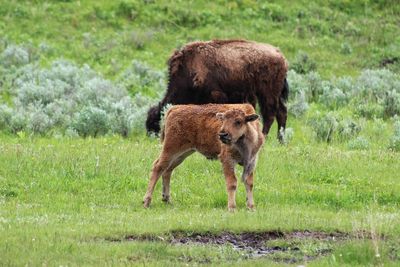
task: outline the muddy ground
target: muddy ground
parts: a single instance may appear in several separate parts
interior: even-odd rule
[[[270,257],[272,260],[290,263],[312,260],[322,256],[329,255],[332,251],[332,244],[360,237],[366,238],[369,235],[365,233],[356,236],[341,232],[333,232],[329,233],[314,231],[296,231],[285,233],[280,231],[252,232],[235,233],[231,232],[213,233],[209,232],[203,233],[198,233],[177,231],[173,231],[164,235],[132,235],[126,236],[121,239],[113,238],[106,238],[107,241],[113,242],[142,241],[167,242],[174,245],[206,245],[219,246],[230,245],[235,250],[239,252],[244,258],[248,258]],[[305,252],[304,247],[305,243],[309,247],[311,243],[313,247],[311,253],[309,249]]]

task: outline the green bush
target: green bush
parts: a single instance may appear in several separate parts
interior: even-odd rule
[[[400,120],[396,120],[394,123],[394,131],[393,135],[390,139],[389,148],[394,151],[400,151]]]
[[[309,57],[309,56],[306,52],[300,51],[296,56],[294,61],[292,62],[291,63],[291,69],[292,69],[298,73],[303,74],[305,74],[316,70],[317,66],[315,61]]]
[[[81,112],[80,111],[78,115],[72,126],[76,130],[78,134],[85,137],[90,136],[97,137],[95,136],[103,135],[107,133],[109,128],[109,119],[106,112],[100,108],[94,107],[88,106],[90,107],[84,107]]]
[[[138,61],[134,61],[116,82],[106,80],[86,65],[80,67],[66,60],[57,60],[47,68],[40,68],[36,62],[24,62],[18,66],[12,65],[12,70],[2,68],[0,74],[7,93],[11,96],[12,102],[8,105],[4,104],[0,105],[0,129],[8,132],[15,133],[22,131],[42,135],[52,132],[65,132],[68,128],[83,136],[98,136],[109,132],[127,136],[132,133],[143,132],[146,113],[153,100],[137,92],[146,88],[156,96],[160,94],[165,84],[163,74],[150,68],[146,65]],[[19,54],[21,49],[9,49]],[[127,88],[131,89],[133,97],[128,94]],[[11,56],[7,54],[9,58],[19,58]]]
[[[376,103],[361,103],[355,106],[355,113],[360,116],[370,119],[375,118],[382,118],[384,114],[384,108],[383,106]]]
[[[11,108],[6,105],[0,105],[0,130],[3,130],[8,128],[11,122],[12,114],[13,110]]]
[[[326,114],[319,114],[319,113],[315,116],[314,116],[309,119],[309,124],[312,128],[314,132],[316,135],[317,140],[322,141],[329,143],[333,140],[334,134],[335,133],[337,129],[339,124],[338,119],[338,115],[333,112],[330,112]]]
[[[338,125],[338,134],[340,139],[343,140],[347,140],[355,137],[359,134],[362,129],[362,128],[359,123],[355,122],[354,120],[350,118],[346,118],[346,119],[340,121]]]
[[[4,51],[0,54],[0,64],[8,68],[13,67],[17,67],[28,64],[30,62],[30,58],[29,51],[25,48],[21,46],[12,45],[8,45]]]
[[[287,145],[292,141],[294,136],[294,132],[293,128],[286,128],[283,132],[283,128],[280,129],[280,133],[283,137],[282,140],[283,144]]]
[[[307,102],[306,103],[306,99],[304,91],[301,91],[300,93],[296,95],[296,99],[288,104],[288,111],[296,117],[301,117],[306,113],[309,108],[309,106]]]
[[[324,82],[322,86],[322,90],[323,92],[321,96],[320,97],[320,101],[326,106],[331,109],[337,109],[346,105],[348,101],[348,97],[347,96],[342,90],[338,88],[333,86],[332,84],[328,82]]]
[[[369,149],[370,145],[368,140],[365,137],[359,136],[349,141],[347,145],[349,149],[354,150],[365,150]]]
[[[386,92],[385,97],[383,101],[384,113],[386,117],[392,117],[396,115],[400,115],[400,87],[398,91],[394,90],[393,90]]]

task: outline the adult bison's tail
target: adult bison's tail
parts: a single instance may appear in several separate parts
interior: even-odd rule
[[[289,93],[289,85],[287,81],[287,78],[285,78],[284,81],[283,89],[281,93],[281,99],[285,101],[283,102],[287,102],[288,101]]]

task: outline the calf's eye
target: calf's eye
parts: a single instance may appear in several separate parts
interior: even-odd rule
[[[241,121],[237,120],[236,120],[234,124],[236,125],[234,126],[240,126],[241,125]]]

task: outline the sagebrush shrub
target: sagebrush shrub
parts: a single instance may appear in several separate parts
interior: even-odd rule
[[[309,123],[311,126],[318,140],[323,141],[330,143],[331,142],[339,124],[338,121],[338,117],[334,112],[330,112],[326,114],[317,114],[316,116],[312,117],[309,119]]]
[[[381,118],[374,118],[373,121],[372,128],[372,132],[376,135],[380,136],[387,128],[387,123]]]
[[[21,46],[13,45],[8,45],[4,51],[0,54],[0,64],[8,68],[13,67],[17,67],[19,66],[28,64],[30,60],[29,51],[25,48]]]
[[[394,123],[393,128],[394,126],[394,132],[392,136],[389,141],[389,149],[396,151],[400,151],[400,120],[397,119]]]
[[[144,131],[144,122],[148,108],[153,101],[139,93],[135,93],[134,98],[130,97],[125,85],[133,86],[138,88],[147,88],[155,92],[160,91],[164,84],[164,77],[160,72],[154,71],[146,65],[136,60],[126,72],[130,75],[124,77],[123,82],[114,83],[102,77],[85,65],[81,67],[64,60],[57,60],[47,69],[40,69],[37,64],[33,63],[18,67],[14,73],[8,73],[6,79],[9,91],[13,98],[12,108],[4,105],[0,107],[0,127],[13,133],[25,131],[35,134],[45,134],[55,128],[65,132],[68,128],[83,136],[96,136],[110,132],[127,136],[131,133]]]
[[[296,99],[293,101],[288,103],[288,111],[296,117],[300,117],[304,115],[307,111],[309,108],[309,106],[306,100],[305,94],[304,91],[302,91],[296,95]]]
[[[77,116],[73,123],[73,127],[80,135],[85,137],[88,136],[92,136],[94,137],[108,133],[109,127],[109,119],[107,115],[106,111],[96,107],[89,106],[83,108],[77,115]]]
[[[291,68],[298,73],[303,74],[311,72],[316,70],[316,62],[312,59],[309,56],[306,52],[300,51],[296,56],[296,57],[292,63],[291,64]]]
[[[152,96],[158,96],[165,86],[165,78],[162,72],[156,71],[139,61],[133,61],[131,66],[127,68],[116,82],[105,79],[94,71],[88,65],[79,66],[66,60],[55,60],[49,68],[41,68],[37,61],[37,57],[32,56],[32,48],[20,46],[8,45],[0,55],[0,78],[1,90],[12,97],[12,105],[0,105],[0,129],[14,133],[25,132],[43,135],[50,132],[57,133],[63,132],[69,135],[96,136],[107,133],[116,133],[126,136],[132,133],[144,131],[144,122],[147,110],[154,100],[137,92],[145,91],[152,92]],[[132,97],[128,92],[127,88],[131,89]],[[39,51],[47,48],[42,45]]]
[[[376,118],[382,118],[384,115],[384,108],[383,106],[376,103],[361,103],[357,104],[356,102],[354,109],[355,113],[361,116],[369,119]]]
[[[79,137],[79,133],[74,129],[73,128],[69,128],[67,129],[66,130],[64,135],[67,137],[72,138],[77,138]]]
[[[318,101],[320,94],[321,96],[322,90],[322,80],[320,76],[317,72],[311,71],[305,75],[306,81],[308,85],[308,89],[307,92],[309,92],[309,101]]]
[[[290,90],[289,95],[289,101],[293,101],[296,97],[296,96],[300,94],[304,94],[306,96],[308,93],[308,85],[304,75],[299,74],[293,70],[289,70],[287,74],[287,78]]]
[[[318,73],[313,71],[304,75],[296,73],[294,70],[290,70],[287,75],[290,91],[289,96],[289,100],[294,100],[300,94],[304,94],[306,102],[317,101],[322,91],[322,82],[321,78]]]
[[[286,128],[284,131],[283,128],[281,128],[280,131],[279,131],[282,137],[282,143],[286,145],[287,145],[293,140],[294,132],[293,128]]]
[[[7,129],[7,128],[10,124],[12,116],[12,114],[13,110],[9,107],[6,105],[0,105],[0,130]]]
[[[383,101],[383,105],[384,113],[387,117],[391,117],[396,115],[400,115],[400,89],[398,93],[394,88],[393,90],[386,92],[385,97]]]
[[[302,94],[304,94],[306,103],[317,102],[324,104],[328,109],[333,110],[347,106],[357,114],[363,117],[369,118],[392,117],[400,114],[400,75],[385,69],[379,70],[366,70],[362,71],[358,78],[354,79],[350,77],[346,77],[334,78],[330,80],[322,80],[318,74],[314,72],[310,72],[305,74],[300,74],[293,70],[290,70],[287,75],[290,88],[289,101],[289,106],[298,107],[299,99],[303,98]]]
[[[153,70],[147,65],[137,60],[133,60],[131,65],[118,77],[117,82],[131,93],[133,94],[138,93],[144,93],[156,96],[155,93],[159,93],[163,91],[166,87],[165,76],[162,72]]]
[[[36,134],[44,135],[46,133],[52,128],[53,124],[53,123],[49,116],[41,110],[38,110],[35,112],[30,113],[28,119],[27,128],[31,133]]]
[[[380,103],[385,99],[386,93],[395,90],[396,92],[400,92],[400,80],[399,75],[385,69],[379,69],[377,70],[366,70],[362,71],[355,83],[355,87],[353,93],[354,94],[365,99],[369,101],[374,101]]]
[[[26,129],[27,123],[27,118],[25,114],[21,113],[14,113],[13,111],[13,116],[11,117],[8,129],[11,132],[16,134],[17,133]]]
[[[347,147],[352,150],[365,150],[369,149],[370,145],[368,140],[365,137],[359,136],[353,139],[348,142]]]
[[[347,140],[355,137],[359,134],[362,129],[362,128],[359,123],[350,118],[345,118],[347,119],[341,120],[338,124],[338,130],[339,138],[342,140]]]
[[[337,79],[336,79],[332,82],[336,85],[334,86],[338,88],[347,95],[351,95],[351,93],[354,89],[354,82],[353,78],[345,76],[346,77],[341,77]]]
[[[322,87],[322,94],[320,97],[320,101],[325,105],[331,109],[337,109],[340,107],[342,107],[347,104],[348,100],[348,98],[344,92],[340,89],[334,86],[332,83],[328,82],[323,82]]]
[[[397,74],[386,69],[381,69],[379,70],[364,70],[358,78],[356,83],[356,87],[354,91],[358,94],[357,98],[362,98],[366,102],[372,103],[376,103],[382,106],[386,117],[391,117],[400,114],[400,76]]]

